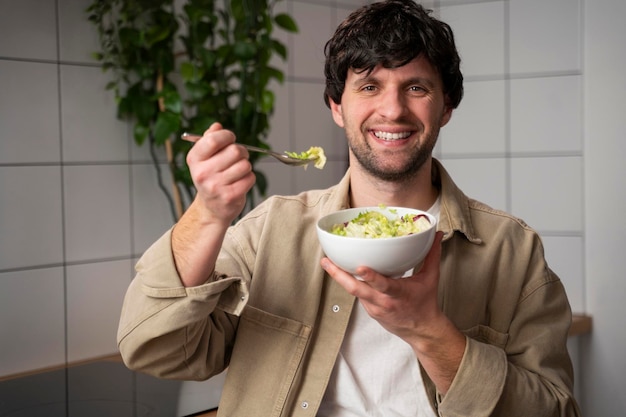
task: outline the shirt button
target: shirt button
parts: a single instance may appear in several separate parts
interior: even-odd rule
[[[308,402],[304,401],[301,404],[301,408],[303,409],[307,409],[309,405]]]
[[[340,311],[340,306],[338,305],[333,305],[332,310],[332,311],[336,313]]]

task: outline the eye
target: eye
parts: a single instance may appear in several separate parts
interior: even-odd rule
[[[376,87],[373,85],[366,85],[362,87],[362,91],[366,91],[371,92],[376,90]]]
[[[422,93],[420,92],[425,92],[427,91],[426,88],[420,85],[413,85],[409,87],[409,89],[411,92]]]

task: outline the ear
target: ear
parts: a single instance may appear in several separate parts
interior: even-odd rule
[[[453,111],[453,110],[452,106],[450,106],[448,97],[446,95],[443,114],[440,120],[440,127],[444,126],[448,123],[451,118]]]
[[[446,107],[440,121],[440,127],[442,127],[446,125],[449,121],[451,118],[453,110],[451,107],[446,106]]]
[[[343,128],[344,126],[342,110],[342,108],[341,104],[339,104],[335,103],[332,99],[329,99],[329,102],[332,115],[333,119],[338,126]]]

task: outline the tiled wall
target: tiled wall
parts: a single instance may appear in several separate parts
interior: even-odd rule
[[[109,79],[89,56],[97,46],[95,33],[83,14],[89,0],[0,0],[0,376],[116,352],[115,333],[123,294],[131,276],[134,261],[172,222],[167,204],[158,190],[147,150],[133,146],[128,126],[116,119],[113,97],[103,89]],[[463,61],[467,94],[440,139],[436,154],[468,194],[523,218],[543,235],[548,261],[562,278],[575,311],[587,311],[585,280],[585,182],[584,99],[585,71],[583,51],[585,5],[582,0],[433,0],[424,3],[453,26]],[[287,0],[278,6],[294,16],[302,31],[296,36],[279,35],[289,46],[290,60],[279,64],[288,75],[286,84],[275,87],[278,99],[270,142],[276,150],[303,150],[312,145],[324,146],[330,159],[326,170],[294,170],[265,159],[259,166],[269,177],[269,192],[282,194],[329,186],[343,176],[347,151],[342,132],[334,125],[322,99],[323,45],[341,19],[364,0]]]
[[[440,16],[454,28],[463,62],[462,66],[466,79],[466,96],[447,127],[443,129],[439,145],[440,157],[467,193],[495,207],[504,209],[524,219],[543,236],[549,262],[565,282],[574,311],[585,311],[583,280],[583,202],[582,79],[582,3],[576,0],[509,0],[449,5],[441,1]]]

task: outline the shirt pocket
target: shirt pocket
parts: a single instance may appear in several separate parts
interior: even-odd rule
[[[228,408],[225,415],[234,416],[248,416],[252,415],[279,416],[283,411],[297,374],[301,366],[305,350],[311,334],[311,327],[295,320],[272,314],[251,306],[247,305],[241,315],[235,344],[220,408]]]
[[[497,331],[490,327],[485,325],[478,325],[462,331],[463,333],[474,340],[496,346],[503,349],[506,345],[509,337],[509,333],[504,333]]]

